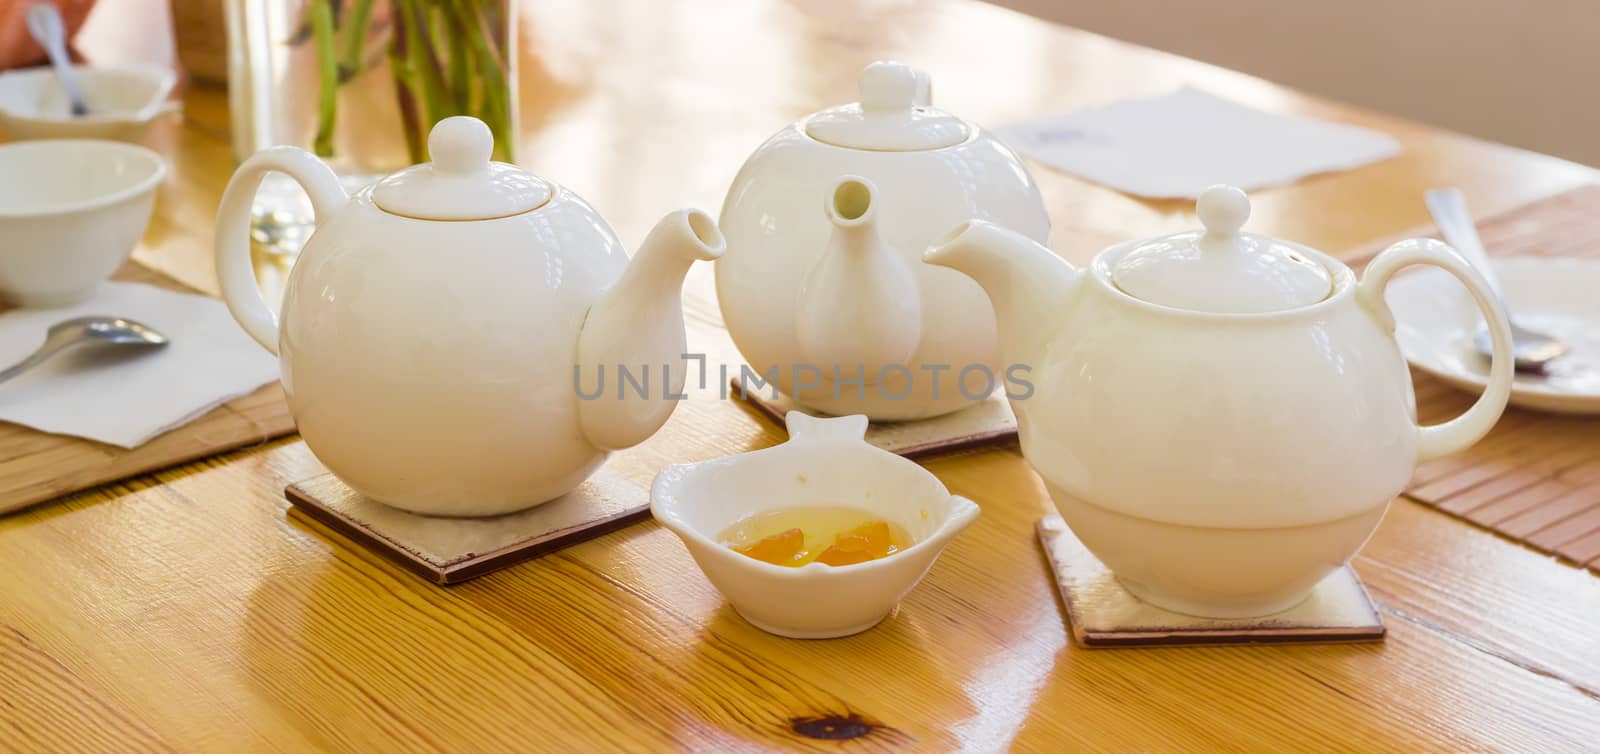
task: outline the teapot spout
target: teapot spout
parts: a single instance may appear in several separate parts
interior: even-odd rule
[[[856,377],[873,384],[887,367],[908,364],[922,337],[922,311],[920,287],[910,264],[883,241],[878,228],[878,195],[876,187],[865,178],[846,176],[838,180],[824,196],[824,212],[834,227],[828,246],[805,275],[801,285],[795,325],[801,352],[810,365],[827,375],[838,369],[835,379]]]
[[[620,450],[646,440],[667,421],[682,393],[687,373],[685,325],[680,292],[690,267],[696,260],[711,261],[720,257],[727,246],[714,220],[704,211],[688,209],[670,213],[652,229],[618,282],[591,306],[579,335],[574,386],[578,392],[580,429],[592,445],[605,450]]]
[[[954,269],[974,279],[987,293],[995,312],[1003,357],[1008,369],[1015,364],[1035,368],[1043,354],[1045,345],[1053,335],[1060,310],[1076,289],[1081,273],[1046,247],[1021,234],[984,221],[973,220],[958,226],[924,254],[924,262]]]

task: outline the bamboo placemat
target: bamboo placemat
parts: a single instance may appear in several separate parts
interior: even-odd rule
[[[230,401],[192,422],[131,450],[74,437],[45,433],[16,424],[0,422],[0,515],[116,480],[160,469],[292,433],[295,428],[280,385],[275,382],[249,395]],[[134,262],[128,262],[113,277],[118,280],[145,283],[179,291],[194,292],[178,282]]]
[[[1406,492],[1408,496],[1536,549],[1600,573],[1600,417],[1563,416],[1509,407],[1495,428],[1477,445],[1459,454],[1421,465]],[[1539,256],[1600,257],[1600,186],[1588,186],[1543,199],[1481,221],[1478,227],[1488,253],[1495,256]],[[1465,410],[1477,396],[1451,387],[1413,369],[1420,420],[1431,423],[1449,419]],[[1357,265],[1382,249],[1382,243],[1346,256]],[[1409,235],[1437,235],[1431,226]]]

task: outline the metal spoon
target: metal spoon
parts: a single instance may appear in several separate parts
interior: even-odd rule
[[[1461,192],[1454,188],[1429,190],[1425,195],[1425,202],[1444,240],[1481,273],[1496,296],[1505,304],[1503,288],[1486,254]],[[1568,343],[1556,337],[1523,327],[1507,308],[1512,334],[1515,366],[1518,371],[1540,372],[1546,364],[1571,350]],[[1475,348],[1486,356],[1492,354],[1492,343],[1486,325],[1478,328],[1473,340]]]
[[[92,316],[63,321],[49,328],[45,343],[26,359],[0,372],[0,382],[4,382],[42,363],[61,351],[80,346],[136,348],[145,349],[162,347],[168,343],[167,337],[138,322],[114,317]]]
[[[54,68],[62,88],[68,99],[72,116],[84,116],[88,114],[86,100],[66,50],[64,24],[57,8],[51,2],[36,2],[27,10],[26,23],[32,37],[46,52]]]

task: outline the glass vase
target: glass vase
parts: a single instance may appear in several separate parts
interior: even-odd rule
[[[516,129],[516,0],[225,0],[229,41],[229,95],[233,150],[237,161],[270,146],[293,145],[309,149],[327,161],[353,191],[401,167],[427,161],[426,139],[433,122],[454,115],[471,115],[484,120],[495,134],[495,160],[512,161]],[[265,253],[293,256],[314,226],[309,201],[292,180],[276,175],[264,182],[256,200],[252,236]]]

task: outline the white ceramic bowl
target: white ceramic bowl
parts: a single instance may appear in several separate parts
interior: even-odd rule
[[[0,145],[0,297],[12,304],[31,307],[71,305],[89,297],[130,255],[150,220],[156,189],[166,174],[166,162],[150,149],[118,142],[90,140],[43,140]]]
[[[764,631],[792,638],[834,638],[861,632],[881,622],[926,573],[948,542],[979,516],[977,504],[950,493],[939,480],[916,463],[867,444],[863,438],[868,421],[864,415],[822,419],[791,411],[786,418],[790,440],[775,447],[696,464],[669,466],[656,477],[652,491],[652,513],[660,523],[678,535],[704,573],[746,620]],[[903,528],[915,544],[886,558],[840,567],[813,562],[798,568],[773,565],[739,554],[716,540],[719,534],[736,521],[751,514],[804,505],[843,505],[862,509]]]
[[[40,67],[0,73],[0,136],[13,140],[42,139],[107,139],[137,143],[143,140],[150,125],[163,115],[177,111],[178,104],[166,100],[177,80],[170,69],[142,66],[118,68],[96,68],[75,65],[91,113],[81,117],[71,117],[67,101],[51,68]]]

